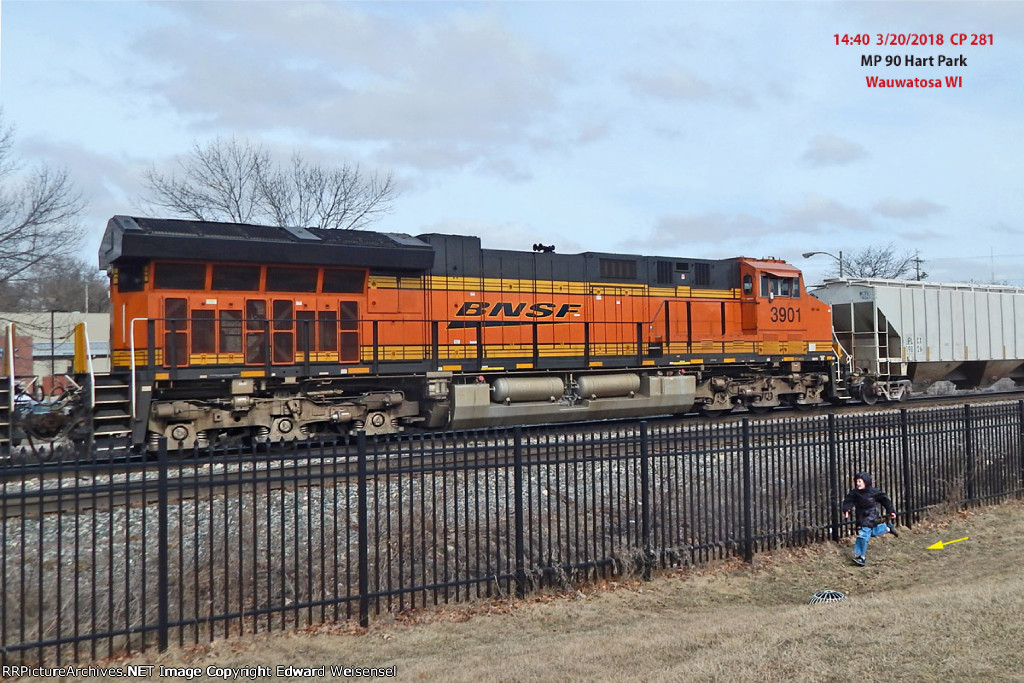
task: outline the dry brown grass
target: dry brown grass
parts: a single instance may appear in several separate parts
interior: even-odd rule
[[[373,625],[367,632],[342,628],[218,642],[198,649],[132,658],[131,663],[202,666],[320,665],[396,666],[399,679],[461,681],[633,680],[656,681],[1024,681],[1024,508],[1020,501],[958,514],[907,530],[897,539],[886,536],[871,541],[866,569],[849,564],[851,541],[758,556],[752,567],[735,562],[655,578],[649,582],[627,581],[590,586],[575,593],[418,612]],[[842,604],[807,605],[812,594],[821,589],[838,589],[849,596]],[[941,551],[927,551],[928,544],[970,536]]]

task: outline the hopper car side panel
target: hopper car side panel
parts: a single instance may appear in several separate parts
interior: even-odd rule
[[[869,279],[831,280],[814,292],[816,296],[833,306],[836,322],[836,334],[862,373],[899,386],[912,385],[914,390],[921,391],[940,381],[948,381],[962,389],[984,388],[1003,378],[1024,379],[1024,290],[1010,287]]]

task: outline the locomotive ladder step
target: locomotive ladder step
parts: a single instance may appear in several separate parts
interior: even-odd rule
[[[108,374],[95,374],[94,376],[99,386],[100,383],[113,384],[126,384],[126,381],[122,377]]]
[[[119,396],[112,396],[108,398],[101,398],[96,395],[96,400],[93,404],[97,409],[101,405],[123,405],[129,402],[127,398],[122,398]]]
[[[130,409],[131,399],[131,387],[121,376],[95,375],[94,399],[92,415],[93,437],[105,439],[130,436],[132,432]],[[108,450],[115,450],[115,445],[107,446]]]
[[[126,390],[130,388],[129,384],[119,380],[117,381],[105,382],[99,381],[95,384],[96,390],[101,390],[122,389]]]
[[[127,436],[131,434],[133,430],[125,428],[127,429],[117,429],[97,431],[94,433],[93,437]]]
[[[130,417],[122,413],[116,414],[93,415],[93,419],[94,423],[97,427],[101,426],[106,427],[119,426],[123,426],[127,428],[130,424]]]
[[[107,394],[128,396],[130,391],[130,387],[119,385],[111,385],[107,386],[101,385],[97,385],[94,391],[98,394]]]
[[[101,423],[94,422],[94,429],[103,431],[116,430],[131,429],[130,421],[124,420],[116,421],[112,419],[109,419]]]

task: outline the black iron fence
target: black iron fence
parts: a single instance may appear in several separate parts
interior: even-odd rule
[[[0,630],[3,664],[71,663],[258,631],[273,631],[346,620],[365,625],[376,615],[477,598],[522,595],[542,587],[567,587],[594,577],[697,564],[728,555],[746,558],[775,547],[839,539],[853,530],[841,520],[839,505],[854,471],[869,470],[895,500],[904,524],[914,524],[924,510],[939,505],[979,504],[1024,493],[1024,402],[953,408],[881,411],[861,416],[817,416],[753,422],[746,419],[669,427],[616,423],[582,435],[563,428],[512,429],[379,440],[356,439],[340,444],[293,444],[286,453],[221,453],[199,457],[160,450],[158,463],[75,461],[57,467],[3,467],[0,519]]]

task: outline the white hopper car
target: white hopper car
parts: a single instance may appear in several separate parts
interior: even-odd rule
[[[1024,378],[1024,289],[1002,286],[873,279],[832,279],[811,293],[832,307],[834,335],[852,367],[851,377],[870,377],[862,389],[870,403],[872,397],[894,400],[904,399],[910,390],[923,391],[938,381],[950,381],[959,389],[982,389],[1005,377],[1020,383]]]

